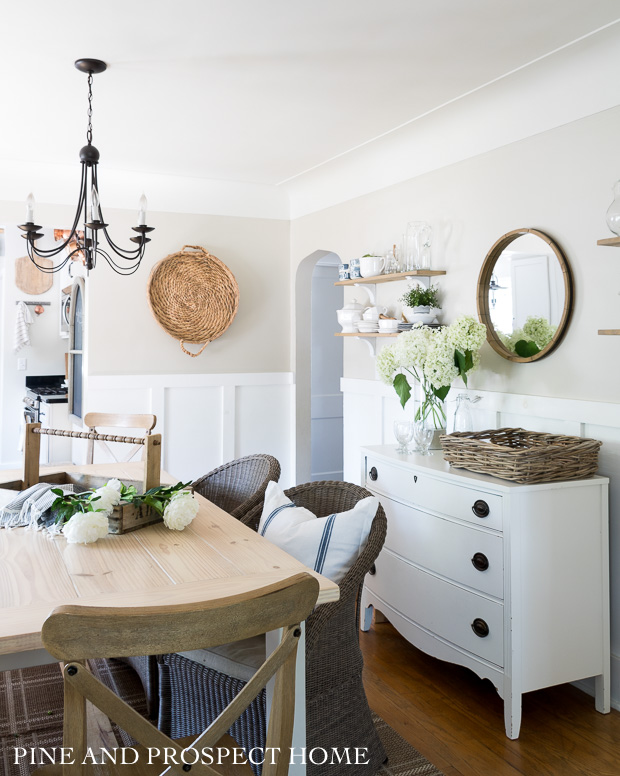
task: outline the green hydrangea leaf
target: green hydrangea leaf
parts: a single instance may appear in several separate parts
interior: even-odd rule
[[[406,376],[400,372],[394,378],[393,386],[400,399],[401,406],[404,408],[411,396],[411,388]]]
[[[522,340],[518,340],[515,344],[514,348],[517,355],[521,357],[526,358],[533,356],[540,352],[540,348],[532,341]]]

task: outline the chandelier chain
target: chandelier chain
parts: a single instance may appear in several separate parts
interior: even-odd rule
[[[89,72],[88,77],[88,107],[87,114],[88,118],[87,139],[89,145],[92,144],[92,88],[93,76],[92,72]]]

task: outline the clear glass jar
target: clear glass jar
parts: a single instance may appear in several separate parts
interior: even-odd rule
[[[457,406],[454,419],[454,432],[473,432],[473,418],[471,410],[471,406],[479,401],[482,397],[478,396],[471,396],[461,392],[456,398]]]
[[[430,269],[431,261],[432,227],[427,222],[421,221],[413,221],[408,223],[404,241],[405,258],[407,270],[422,269]]]

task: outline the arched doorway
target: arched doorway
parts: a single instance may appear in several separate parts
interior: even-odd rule
[[[342,372],[342,339],[333,336],[337,329],[336,310],[343,305],[343,289],[333,285],[338,276],[337,269],[340,260],[337,254],[319,249],[303,259],[296,271],[294,323],[296,400],[295,406],[296,462],[296,479],[298,483],[319,479],[334,479],[342,476],[342,400],[339,383]]]

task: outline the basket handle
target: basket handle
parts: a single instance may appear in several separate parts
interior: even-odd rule
[[[197,357],[202,353],[209,343],[211,341],[207,340],[197,353],[193,353],[186,349],[184,345],[184,340],[180,340],[180,345],[183,352],[193,358]]]
[[[181,252],[185,251],[185,249],[189,249],[198,251],[206,254],[207,252],[202,246],[194,245],[184,245],[181,250]]]

